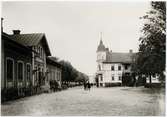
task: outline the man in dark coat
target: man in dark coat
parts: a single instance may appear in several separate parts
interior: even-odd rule
[[[91,85],[88,81],[87,86],[89,91],[90,91]]]

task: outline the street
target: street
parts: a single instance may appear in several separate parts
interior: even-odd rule
[[[62,91],[53,93],[37,95],[20,99],[14,101],[10,101],[2,104],[1,107],[1,114],[5,116],[16,115],[20,116],[23,115],[59,115],[71,115],[96,116],[151,116],[165,116],[165,91],[153,91],[149,89],[142,87],[122,87],[100,88],[93,87],[90,91],[85,91],[84,92],[83,87],[77,87],[73,88],[70,88],[67,90]]]

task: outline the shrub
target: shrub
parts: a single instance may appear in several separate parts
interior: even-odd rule
[[[121,86],[121,83],[105,83],[105,87],[110,87]]]
[[[145,86],[145,88],[160,88],[166,86],[160,83],[155,83],[149,84],[151,83],[146,83]]]

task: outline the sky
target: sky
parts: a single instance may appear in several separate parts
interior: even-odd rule
[[[45,33],[51,52],[52,56],[56,56],[61,60],[65,60],[70,62],[76,69],[88,75],[94,75],[96,71],[96,65],[97,67],[96,58],[96,53],[97,47],[100,41],[100,32],[102,32],[102,40],[106,47],[107,47],[114,52],[129,52],[129,48],[133,50],[133,52],[137,52],[138,50],[139,41],[138,40],[141,34],[140,30],[141,30],[143,23],[141,19],[138,19],[142,16],[150,9],[150,5],[149,1],[141,2],[137,1],[133,2],[127,1],[118,1],[120,2],[112,1],[104,1],[106,2],[98,1],[85,2],[81,1],[80,2],[72,1],[55,1],[45,2],[47,1],[39,2],[28,1],[26,2],[21,1],[19,2],[11,2],[7,1],[2,3],[2,17],[4,18],[3,25],[3,31],[9,34],[12,34],[12,30],[16,30],[17,29],[21,30],[21,33]]]

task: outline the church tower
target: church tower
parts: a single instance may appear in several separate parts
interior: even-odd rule
[[[97,65],[96,80],[97,86],[103,86],[104,85],[103,81],[104,83],[103,79],[104,80],[103,76],[104,78],[103,67],[103,61],[107,60],[106,59],[106,54],[107,52],[102,40],[102,34],[101,32],[100,43],[99,45],[98,45],[96,53],[97,53],[97,60],[96,58]]]
[[[96,52],[97,54],[97,60],[96,58],[97,66],[97,72],[101,72],[102,69],[103,71],[103,63],[102,62],[106,60],[106,49],[103,43],[102,38],[102,32],[101,34],[100,40],[100,44],[99,44]]]
[[[100,40],[100,44],[99,44],[96,52],[97,54],[97,60],[98,64],[100,62],[104,62],[102,61],[106,60],[106,49],[103,43],[102,38],[102,32],[101,34]]]

